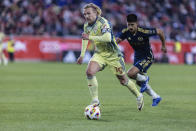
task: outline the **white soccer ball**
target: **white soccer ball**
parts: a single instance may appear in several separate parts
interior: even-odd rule
[[[85,109],[85,110],[84,114],[87,119],[94,120],[99,120],[101,116],[100,110],[99,106],[88,105]]]

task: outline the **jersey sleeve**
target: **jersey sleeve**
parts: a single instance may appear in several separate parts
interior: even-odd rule
[[[88,40],[83,40],[82,38],[82,43],[81,52],[80,56],[84,57],[87,47],[88,44]],[[86,26],[88,25],[84,24],[83,31],[85,33],[87,33]]]
[[[111,39],[112,33],[112,28],[110,24],[107,20],[100,17],[98,20],[100,23],[100,25],[99,23],[97,28],[100,30],[101,35],[94,36],[90,35],[89,36],[89,40],[95,41],[98,42],[104,42],[102,43],[107,42],[111,42],[112,38]]]
[[[142,31],[146,36],[153,36],[157,35],[157,33],[156,28],[143,28]]]
[[[122,40],[126,39],[126,32],[123,30],[116,36]]]
[[[112,31],[111,26],[108,21],[105,20],[101,26],[100,28],[101,30],[102,35],[103,34],[108,32],[111,33],[111,29]]]
[[[87,28],[87,23],[85,23],[83,27],[83,32],[87,34],[88,34],[88,32],[86,28]]]
[[[88,43],[88,40],[82,40],[82,43],[81,52],[80,56],[84,57],[87,47]]]

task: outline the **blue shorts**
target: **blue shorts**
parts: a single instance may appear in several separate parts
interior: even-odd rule
[[[150,57],[145,57],[147,58],[139,59],[135,59],[134,62],[134,66],[138,68],[140,71],[141,72],[146,73],[149,67],[151,66],[154,59]]]

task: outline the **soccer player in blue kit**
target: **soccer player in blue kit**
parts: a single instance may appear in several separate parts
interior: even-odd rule
[[[153,101],[152,106],[157,106],[159,102],[160,102],[162,98],[152,89],[148,83],[149,81],[149,77],[146,73],[149,68],[151,65],[154,59],[153,53],[149,42],[149,37],[153,36],[158,35],[162,43],[162,45],[161,49],[163,53],[166,53],[167,52],[165,44],[165,37],[163,31],[157,28],[147,28],[139,27],[137,21],[137,16],[134,14],[129,14],[127,17],[127,28],[123,29],[121,33],[119,35],[117,39],[117,43],[119,43],[125,39],[126,39],[134,50],[134,62],[133,67],[130,68],[127,72],[128,77],[132,79],[135,79],[137,84],[141,87],[140,90],[141,93],[145,92],[149,95],[152,96]]]

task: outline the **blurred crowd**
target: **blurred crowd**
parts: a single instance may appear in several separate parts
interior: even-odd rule
[[[196,40],[196,0],[96,0],[41,0],[0,0],[0,22],[1,30],[7,34],[20,35],[45,35],[60,36],[64,37],[69,36],[80,36],[83,29],[84,18],[82,14],[82,8],[85,3],[93,2],[100,6],[103,12],[102,16],[106,17],[111,22],[113,26],[114,32],[116,34],[122,29],[126,26],[126,15],[129,13],[136,13],[139,18],[139,24],[142,26],[153,27],[157,27],[163,29],[165,33],[167,40],[176,40],[180,41],[187,40]]]

